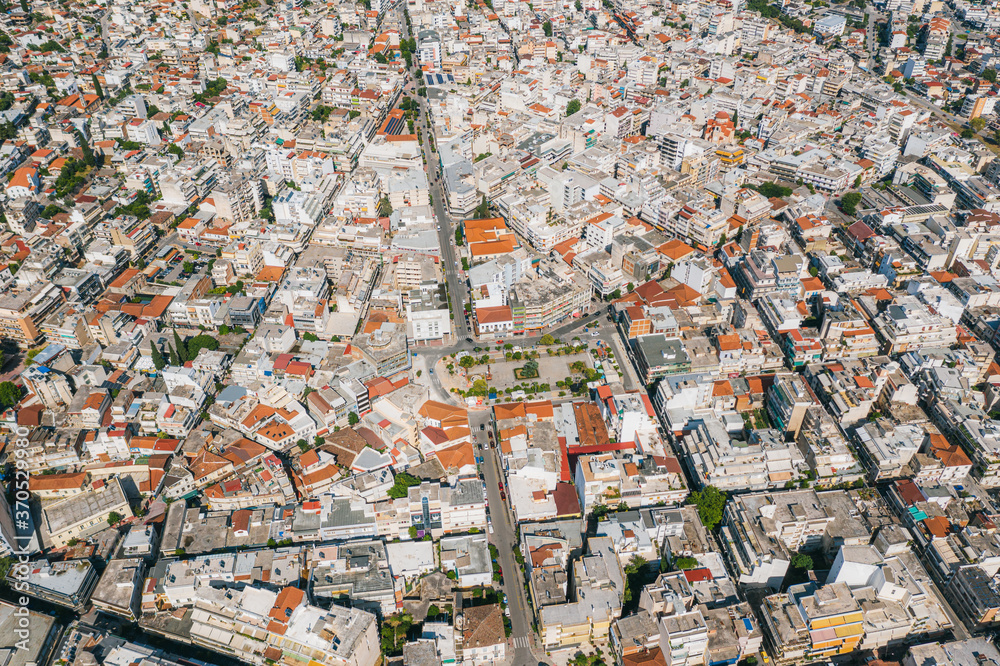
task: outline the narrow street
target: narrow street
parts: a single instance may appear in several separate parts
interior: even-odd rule
[[[515,522],[508,504],[501,500],[499,485],[503,477],[500,472],[497,452],[495,447],[479,449],[489,444],[487,433],[492,429],[492,409],[470,411],[470,424],[475,442],[477,455],[483,456],[485,462],[481,465],[494,532],[489,538],[498,550],[498,561],[503,572],[503,582],[502,591],[507,594],[512,631],[508,645],[508,656],[513,649],[513,666],[535,666],[540,662],[530,647],[534,642],[533,615],[526,596],[522,572],[514,557],[514,549],[518,546],[517,531],[514,526]],[[486,431],[480,431],[481,424],[486,427]]]
[[[419,117],[417,121],[422,127],[422,150],[426,161],[425,170],[427,175],[433,207],[438,223],[438,235],[441,253],[441,260],[448,292],[450,297],[453,320],[454,335],[459,339],[465,339],[470,335],[471,329],[465,313],[466,289],[458,274],[458,262],[454,245],[455,223],[445,208],[446,196],[441,180],[437,153],[431,150],[430,139],[432,132],[425,98],[415,94],[410,98],[419,104]],[[409,72],[415,92],[423,81],[417,78],[418,67],[413,67]],[[403,19],[403,38],[410,39],[411,34]]]

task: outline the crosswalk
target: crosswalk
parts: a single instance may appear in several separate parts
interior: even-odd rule
[[[521,636],[513,638],[513,645],[515,649],[524,648],[529,648],[529,640],[528,636]]]

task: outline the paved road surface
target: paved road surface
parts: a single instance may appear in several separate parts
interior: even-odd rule
[[[514,558],[513,549],[518,543],[516,536],[513,517],[508,504],[501,501],[498,484],[502,479],[495,447],[488,450],[478,450],[479,443],[488,442],[485,432],[479,432],[480,425],[485,425],[488,432],[491,428],[491,410],[470,410],[470,424],[477,442],[477,455],[484,456],[484,463],[481,467],[486,486],[491,519],[494,533],[489,536],[498,551],[498,560],[504,575],[503,591],[507,594],[512,630],[508,647],[508,657],[513,652],[512,666],[537,666],[539,658],[534,655],[530,646],[534,639],[533,618],[524,589],[524,579]]]
[[[427,162],[426,167],[427,176],[430,183],[430,194],[433,200],[433,206],[438,222],[438,231],[442,262],[453,315],[453,326],[455,335],[461,339],[468,337],[471,329],[465,314],[466,291],[463,281],[459,279],[455,248],[451,245],[454,238],[454,221],[448,213],[444,205],[446,200],[444,190],[439,179],[438,154],[432,151],[429,142],[432,134],[425,98],[413,94],[411,98],[419,103],[420,115],[416,122],[423,126],[423,141],[422,150]],[[405,40],[411,37],[404,18],[400,12],[400,20]],[[414,81],[414,90],[419,84],[415,75],[419,68],[415,67],[409,72]]]

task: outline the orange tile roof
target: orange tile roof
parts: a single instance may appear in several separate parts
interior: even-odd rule
[[[453,446],[442,449],[437,452],[437,456],[443,467],[446,471],[451,470],[458,470],[466,466],[475,465],[475,454],[471,442],[464,442]]]

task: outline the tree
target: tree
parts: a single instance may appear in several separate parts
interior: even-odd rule
[[[94,88],[95,94],[103,100],[104,96],[102,88],[95,72],[92,76],[92,84]]]
[[[488,218],[489,214],[489,203],[484,193],[482,197],[480,205],[477,207],[476,212],[475,219],[484,219]]]
[[[973,139],[975,135],[975,133],[971,128],[967,128],[962,130],[960,134],[961,138],[968,140]]]
[[[677,569],[682,570],[687,570],[696,568],[698,566],[698,562],[696,558],[692,557],[683,556],[676,559],[674,563]]]
[[[318,336],[310,332],[305,332],[302,336],[302,340],[310,342],[315,342],[319,340]]]
[[[555,338],[550,334],[545,334],[540,338],[539,343],[544,346],[549,346],[555,344],[556,342]]]
[[[25,14],[30,14],[30,8],[28,3],[27,0],[20,0],[20,6],[22,10]]]
[[[397,499],[408,496],[408,487],[421,485],[420,479],[407,473],[398,473],[394,479],[394,485],[386,492],[390,498]]]
[[[981,77],[992,83],[996,83],[997,79],[997,73],[996,69],[990,68],[983,70]]]
[[[201,334],[190,339],[187,344],[187,360],[194,360],[198,355],[202,348],[206,348],[215,352],[219,347],[219,342],[211,336],[206,334]]]
[[[546,20],[543,24],[543,29],[544,33],[547,37],[551,37],[553,32],[552,27],[551,21]]]
[[[861,202],[862,198],[861,194],[856,192],[850,192],[842,196],[841,203],[841,207],[844,213],[853,217],[856,213],[858,204]]]
[[[471,356],[464,356],[459,362],[460,367],[467,369],[472,368],[475,364],[475,359]]]
[[[359,423],[360,419],[357,413],[351,412],[348,417],[349,425],[353,426]]]
[[[107,521],[110,526],[114,526],[122,521],[123,517],[120,513],[113,511],[108,514]]]
[[[405,644],[408,632],[413,623],[412,616],[404,611],[404,613],[394,614],[384,618],[381,629],[381,646],[383,655],[393,656],[401,653],[403,644]]]
[[[640,556],[633,556],[630,562],[623,568],[626,575],[625,588],[623,592],[623,601],[627,602],[632,599],[632,590],[633,586],[637,589],[641,587],[641,576],[643,571],[648,564],[647,560]]]
[[[783,187],[771,182],[765,182],[755,188],[759,193],[768,198],[782,198],[790,196],[793,191],[791,188]]]
[[[568,117],[573,115],[581,109],[581,105],[580,101],[576,99],[573,99],[568,102],[566,109],[565,115]]]
[[[986,124],[986,120],[982,117],[978,117],[973,119],[969,123],[974,132],[979,133],[985,128]]]
[[[174,348],[176,351],[181,364],[189,360],[186,353],[186,347],[175,329],[173,329],[173,336]]]
[[[860,174],[858,175],[857,175],[854,181],[853,187],[856,189],[860,188],[862,183],[862,175]]]
[[[181,365],[181,360],[176,348],[171,347],[168,343],[168,352],[170,359],[170,364],[173,366],[177,366]]]
[[[41,216],[46,219],[52,219],[56,215],[62,213],[66,213],[64,209],[54,204],[48,204],[43,210]]]
[[[726,496],[713,486],[709,485],[700,492],[695,492],[691,494],[690,498],[693,504],[697,506],[700,519],[705,527],[710,530],[714,528],[721,520],[726,502]]]
[[[186,273],[194,273],[194,266],[193,262],[189,261],[185,261],[182,265],[182,270]]]
[[[812,570],[814,565],[812,559],[809,555],[801,553],[795,553],[791,559],[791,564],[794,568],[806,571]]]
[[[93,151],[88,142],[79,131],[76,132],[77,140],[83,154],[84,160],[84,164],[91,167],[95,166],[99,166],[98,161],[93,152]]]
[[[157,344],[151,344],[151,358],[154,366],[158,371],[163,369],[166,365],[166,358],[165,360]]]
[[[0,382],[0,404],[4,409],[8,409],[18,404],[21,399],[22,391],[19,386],[10,381]]]
[[[428,608],[426,614],[428,619],[435,618],[442,613],[436,605],[432,604]]]

